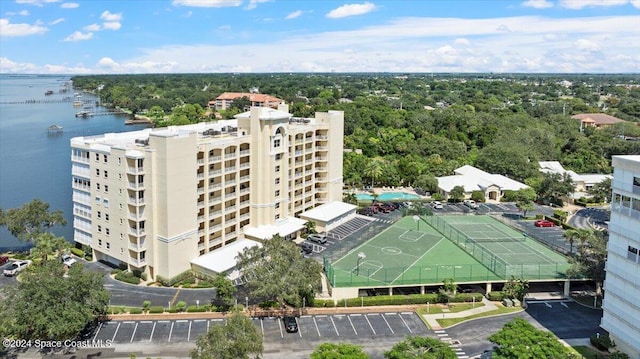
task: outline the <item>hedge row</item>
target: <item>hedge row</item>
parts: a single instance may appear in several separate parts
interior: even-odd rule
[[[128,271],[123,271],[115,274],[115,279],[124,282],[131,284],[135,284],[136,285],[140,283],[140,278],[134,275],[132,272]]]
[[[474,299],[478,302],[482,301],[483,296],[479,293],[459,293],[452,297],[442,296],[438,294],[423,294],[383,296],[362,297],[339,300],[335,305],[333,300],[314,300],[313,307],[343,307],[370,306],[393,305],[408,305],[415,304],[438,303],[472,302]]]
[[[502,301],[505,297],[504,293],[501,291],[491,291],[493,292],[489,292],[488,297],[489,300],[492,301]]]

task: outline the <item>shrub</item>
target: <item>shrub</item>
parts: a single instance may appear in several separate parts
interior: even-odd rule
[[[177,313],[180,311],[175,307],[171,308],[167,311],[170,313]]]
[[[128,271],[125,271],[118,273],[115,275],[115,279],[124,282],[131,284],[136,284],[136,285],[140,283],[140,278],[136,277],[132,272]]]
[[[72,253],[77,256],[81,258],[84,258],[85,256],[85,252],[81,249],[77,248],[73,247],[75,248],[71,248],[71,253]]]
[[[127,263],[121,262],[120,262],[118,266],[119,269],[123,271],[127,270]]]
[[[440,193],[433,193],[431,196],[432,199],[435,200],[440,201],[444,200],[444,196]]]
[[[206,306],[203,306],[197,307],[194,305],[190,305],[192,306],[188,306],[186,311],[190,313],[193,312],[206,312],[207,310]]]
[[[502,198],[501,201],[506,202],[513,202],[517,201],[518,197],[517,191],[509,190],[505,190]]]
[[[175,306],[176,310],[180,312],[184,312],[186,309],[187,305],[185,301],[178,301],[178,302]]]
[[[146,311],[148,311],[151,304],[151,303],[149,300],[145,300],[143,303],[143,309]]]
[[[559,220],[563,223],[565,222],[568,216],[568,214],[566,211],[558,210],[554,210],[553,213],[553,217],[558,219]]]
[[[502,301],[505,297],[503,292],[501,291],[493,291],[489,293],[488,294],[488,299],[491,301]]]
[[[156,281],[162,285],[162,286],[169,287],[186,284],[195,284],[195,275],[192,270],[188,270],[175,276],[171,278],[165,278],[161,276],[156,276]]]
[[[415,294],[413,295],[402,295],[362,297],[339,300],[336,305],[338,307],[344,307],[346,302],[346,307],[369,306],[394,305],[421,304],[432,303],[437,303],[437,294]],[[333,303],[327,306],[333,307]]]
[[[615,345],[608,335],[600,335],[599,337],[595,335],[590,337],[590,341],[593,346],[602,351],[607,351],[611,348],[615,346]]]
[[[277,308],[280,306],[278,302],[276,301],[264,301],[259,304],[259,306],[263,309]]]
[[[205,280],[201,280],[201,281],[196,284],[197,285],[192,286],[192,288],[210,288],[214,287],[213,283],[209,281]]]
[[[316,299],[315,298],[311,304],[310,302],[310,306],[315,307],[333,307],[335,306],[335,302],[332,300]]]
[[[112,269],[110,273],[113,275],[116,275],[122,272],[122,270],[120,269]]]
[[[161,306],[151,306],[149,309],[149,313],[153,314],[157,314],[162,313],[166,310]]]
[[[479,203],[485,202],[485,195],[483,191],[472,191],[471,195],[471,199]]]
[[[143,313],[143,309],[139,308],[131,308],[129,311],[130,314],[141,314]]]

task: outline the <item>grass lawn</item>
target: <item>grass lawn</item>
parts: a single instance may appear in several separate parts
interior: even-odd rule
[[[445,305],[439,304],[429,306],[429,311],[427,311],[427,307],[422,307],[417,309],[416,312],[421,315],[426,314],[438,314],[443,313],[443,309],[448,309],[449,309],[448,313],[454,313],[463,311],[484,306],[484,303],[480,302],[474,304],[472,303],[459,303],[451,304],[449,308]]]
[[[577,302],[586,306],[593,307],[594,303],[594,296],[586,295],[571,295],[571,298]],[[596,308],[601,309],[602,305],[602,297],[598,295],[596,302]]]
[[[602,358],[607,356],[608,354],[587,346],[574,346],[573,349],[580,354],[583,358],[590,359]]]
[[[499,308],[492,311],[481,313],[460,318],[450,318],[436,319],[439,324],[444,328],[446,328],[464,321],[471,319],[498,315],[503,314],[519,312],[525,309],[518,307],[505,307],[499,303],[495,305]]]

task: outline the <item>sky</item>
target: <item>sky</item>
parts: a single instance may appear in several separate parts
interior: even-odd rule
[[[140,0],[0,0],[0,73],[71,74],[168,73],[363,72],[391,72],[598,73],[640,73],[640,0],[415,0],[409,1],[395,0]]]

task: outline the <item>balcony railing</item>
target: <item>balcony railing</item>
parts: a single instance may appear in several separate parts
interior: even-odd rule
[[[238,153],[240,153],[240,156],[245,156],[250,154],[250,150],[242,150]]]
[[[237,170],[237,166],[232,166],[230,167],[226,167],[225,169],[225,173],[227,173],[232,172]]]
[[[239,166],[240,169],[242,169],[250,167],[250,162],[244,162],[246,163],[241,163]]]
[[[139,221],[145,219],[146,216],[144,212],[140,213],[133,213],[129,212],[128,215],[128,219],[136,221]]]
[[[128,184],[128,188],[130,189],[137,190],[144,189],[144,183],[129,182]]]
[[[205,178],[205,177],[204,173],[198,173],[197,175],[197,179],[200,180]]]
[[[326,161],[328,160],[328,156],[317,156],[315,157],[316,161]]]
[[[316,146],[316,151],[327,151],[328,149],[328,147],[326,146]]]
[[[74,189],[81,190],[86,192],[90,192],[91,188],[89,185],[82,185],[78,183],[73,182],[72,184],[72,188]]]
[[[221,174],[222,172],[222,170],[220,169],[216,170],[210,170],[209,173],[210,176],[216,176]]]
[[[316,139],[323,140],[327,140],[328,138],[328,136],[326,135],[318,135],[317,134]]]
[[[247,200],[240,202],[239,205],[240,206],[243,207],[241,206],[249,205],[250,203],[250,201],[248,200]]]
[[[203,159],[197,159],[197,164],[198,164],[200,165],[205,163],[205,160]]]
[[[90,161],[89,159],[85,157],[77,156],[72,155],[71,158],[72,161],[75,162],[86,163],[86,164],[90,163]]]
[[[229,159],[237,157],[236,156],[236,152],[231,152],[233,153],[226,153],[224,157],[226,158],[224,159]]]
[[[222,198],[221,196],[216,196],[218,197],[214,197],[209,199],[209,203],[212,204],[219,202],[223,199]]]
[[[222,213],[222,211],[220,210],[216,210],[218,211],[214,211],[209,213],[209,217],[207,218],[212,219],[221,215]]]
[[[204,208],[204,201],[198,201],[197,204],[197,208],[200,209]]]
[[[138,229],[129,227],[129,234],[136,236],[141,236],[146,234],[144,233],[146,233],[144,228],[140,228]]]
[[[231,180],[226,180],[225,182],[225,186],[230,186],[235,185],[237,184],[237,180],[233,179]]]
[[[249,193],[250,192],[250,188],[248,187],[246,188],[244,188],[239,191],[240,195],[241,194]]]
[[[129,258],[129,263],[137,267],[141,267],[146,265],[146,260],[145,258],[139,259],[132,257]]]
[[[235,206],[226,207],[224,210],[225,213],[228,213],[236,210],[237,208],[237,206],[233,205]]]
[[[239,217],[240,220],[248,219],[250,217],[250,213],[248,211],[247,213],[241,214]]]
[[[145,202],[144,198],[140,198],[130,197],[128,199],[128,203],[134,205],[143,205]]]
[[[220,156],[209,156],[208,158],[209,162],[216,162],[221,161],[222,157]]]
[[[146,241],[142,241],[139,243],[135,243],[130,241],[129,244],[128,248],[135,251],[141,251],[146,249]]]
[[[127,173],[134,174],[140,174],[144,172],[144,168],[142,167],[138,167],[128,166],[127,169]]]
[[[198,250],[201,250],[205,248],[205,244],[204,242],[200,242],[199,244],[198,242]]]
[[[208,190],[211,191],[218,189],[219,189],[223,186],[222,185],[221,183],[213,183],[208,186]]]
[[[247,181],[250,179],[250,175],[244,175],[246,176],[242,176],[238,179],[242,182]]]
[[[209,234],[213,233],[221,229],[222,228],[222,224],[215,224],[217,225],[210,226],[209,229]]]

